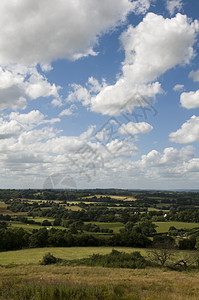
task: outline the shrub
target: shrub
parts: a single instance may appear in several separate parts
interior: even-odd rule
[[[49,252],[47,253],[43,256],[43,258],[41,262],[42,265],[54,264],[59,260]]]
[[[138,252],[127,253],[116,251],[118,250],[112,250],[111,254],[103,255],[97,254],[93,254],[90,258],[81,260],[80,263],[81,263],[92,266],[99,266],[117,268],[142,268],[146,267],[146,261],[142,255]]]
[[[41,225],[44,226],[52,226],[51,222],[47,220],[44,220]]]

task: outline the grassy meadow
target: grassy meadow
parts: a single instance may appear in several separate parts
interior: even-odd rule
[[[86,258],[94,254],[107,254],[112,251],[113,247],[51,247],[47,248],[37,248],[27,249],[12,251],[0,252],[0,265],[2,266],[16,264],[16,265],[23,264],[38,264],[44,255],[48,252],[52,253],[54,256],[62,259],[71,260]],[[146,249],[137,248],[119,247],[114,247],[115,250],[121,251],[125,252],[130,253],[134,251],[139,251],[142,255],[146,255]]]
[[[119,233],[119,230],[123,228],[124,228],[124,224],[120,222],[112,222],[110,223],[106,222],[108,223],[104,222],[85,222],[85,224],[89,224],[90,223],[98,225],[101,229],[112,229],[114,233]]]
[[[43,266],[39,265],[7,267],[0,267],[0,299],[3,300],[25,300],[29,299],[40,300],[66,299],[97,300],[160,300],[195,300],[199,299],[199,273],[193,272],[186,273],[159,269],[145,268],[147,269],[116,269],[97,267],[73,266],[75,267],[51,265]]]
[[[170,221],[172,222],[152,222],[156,225],[157,225],[156,229],[157,233],[164,233],[168,232],[169,228],[172,226],[173,226],[177,229],[188,229],[199,228],[199,223],[195,223],[181,222]]]

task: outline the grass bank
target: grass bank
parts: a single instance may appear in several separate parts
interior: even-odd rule
[[[150,269],[152,268],[131,270],[127,269],[116,269],[97,267],[87,267],[83,266],[79,267],[57,266],[56,265],[44,266],[32,265],[34,266],[18,266],[10,268],[0,268],[0,299],[13,299],[18,300],[33,299],[37,300],[66,299],[78,299],[87,300],[91,299],[124,300],[141,300],[145,299],[150,300],[169,300],[173,299],[184,300],[194,300],[199,299],[199,273],[193,272],[188,272],[164,271],[161,269]]]

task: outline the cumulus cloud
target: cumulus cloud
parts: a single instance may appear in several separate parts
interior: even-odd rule
[[[185,92],[180,95],[180,102],[183,108],[184,107],[188,109],[191,109],[199,107],[199,90],[196,91],[186,92]]]
[[[193,46],[195,42],[195,39],[198,28],[198,22],[196,21],[191,24],[189,20],[185,15],[177,14],[174,18],[168,19],[164,19],[163,16],[157,15],[153,13],[148,13],[141,23],[135,28],[130,25],[127,31],[122,34],[121,40],[125,50],[126,57],[124,62],[123,71],[124,75],[131,76],[132,82],[148,82],[154,80],[169,69],[174,67],[175,65],[183,63],[189,63],[191,58],[193,58],[194,54]]]
[[[118,129],[119,134],[120,133],[123,134],[129,134],[133,135],[143,133],[143,134],[148,133],[154,128],[149,124],[145,122],[140,122],[136,123],[132,122],[128,122],[130,123],[124,124]]]
[[[177,182],[184,182],[186,187],[187,182],[189,187],[191,182],[195,184],[199,177],[195,172],[199,172],[198,165],[198,160],[195,156],[195,148],[192,146],[187,146],[180,149],[172,148],[174,147],[165,148],[162,153],[156,150],[152,150],[147,154],[142,156],[140,160],[136,161],[132,161],[127,168],[129,171],[129,175],[135,168],[137,173],[133,175],[140,174],[140,178],[144,179],[152,183],[154,179],[156,182],[163,183],[167,180],[172,181],[173,187],[176,187]],[[162,186],[160,184],[159,188]]]
[[[178,12],[182,10],[183,6],[182,0],[167,0],[166,3],[166,7],[170,14],[171,15],[173,15],[177,10]]]
[[[182,84],[176,84],[173,88],[174,91],[180,91],[184,90],[184,85]]]
[[[16,63],[29,64],[41,62],[44,69],[46,69],[45,64],[60,58],[65,58],[74,60],[89,55],[97,55],[93,48],[97,43],[99,35],[115,27],[125,20],[128,13],[134,9],[130,0],[104,0],[100,1],[96,0],[75,1],[71,0],[66,1],[62,0],[47,0],[41,1],[37,0],[27,3],[27,0],[15,1],[10,1],[2,0],[0,3],[1,16],[0,25],[0,64]],[[137,11],[142,4],[143,0],[137,6]]]
[[[56,87],[56,86],[53,82],[52,86],[47,80],[47,79],[37,72],[34,72],[29,78],[26,82],[25,80],[25,92],[28,98],[32,100],[32,99],[36,99],[40,97],[48,97],[53,96],[59,98],[58,93],[58,91],[60,87]]]
[[[91,109],[102,114],[117,114],[131,97],[132,107],[137,106],[137,100],[136,98],[138,94],[148,97],[155,97],[155,95],[162,92],[159,82],[151,83],[168,70],[179,64],[188,64],[194,56],[194,52],[193,47],[199,26],[197,21],[191,23],[187,17],[177,13],[175,18],[166,19],[153,13],[148,13],[144,19],[135,28],[130,25],[127,30],[121,36],[121,41],[125,51],[125,59],[122,66],[122,74],[115,84],[105,86],[96,96],[91,98]]]
[[[183,124],[180,129],[179,129],[175,132],[170,133],[169,138],[170,136],[170,141],[177,143],[181,143],[183,144],[190,143],[194,142],[199,141],[199,117],[193,115],[190,119]]]
[[[74,114],[74,110],[78,109],[76,108],[78,107],[74,104],[72,104],[69,108],[62,111],[59,115],[60,116],[69,116]]]
[[[58,101],[60,100],[59,91],[60,87],[50,83],[43,75],[38,72],[36,67],[34,66],[27,67],[18,65],[12,65],[4,67],[0,67],[0,109],[3,110],[7,108],[16,110],[17,109],[25,109],[28,100],[32,100],[36,99],[40,97],[54,97]]]
[[[39,124],[43,121],[44,117],[44,116],[41,112],[37,110],[34,110],[26,114],[21,114],[17,112],[12,112],[9,117],[11,119],[9,120],[13,120],[17,121],[22,124]]]
[[[195,149],[195,148],[191,146],[187,146],[179,150],[172,147],[166,148],[164,150],[162,154],[156,150],[154,150],[150,151],[147,155],[143,155],[139,163],[143,166],[146,167],[154,167],[175,166],[182,162],[190,159],[194,157]]]
[[[66,102],[82,102],[82,104],[86,106],[89,105],[90,105],[92,97],[94,96],[102,90],[107,85],[105,80],[103,79],[101,84],[97,79],[96,79],[92,77],[89,77],[85,87],[79,84],[71,84],[70,86],[71,90],[68,95],[66,99]]]
[[[10,113],[9,118],[11,122],[14,121],[18,123],[19,125],[23,127],[23,129],[28,129],[33,128],[40,125],[45,124],[53,124],[61,121],[60,120],[59,118],[53,118],[49,120],[46,119],[45,115],[43,115],[40,111],[36,110],[33,110],[28,113],[21,114],[17,112],[14,112]]]
[[[136,0],[138,1],[133,1],[132,5],[133,7],[133,11],[134,9],[135,14],[145,14],[149,9],[152,1],[150,0]]]
[[[197,81],[199,81],[199,70],[195,71],[191,71],[189,74],[189,78],[190,78],[194,79],[192,80],[196,82]]]
[[[23,131],[23,126],[20,125],[17,121],[13,120],[12,120],[9,122],[6,121],[1,118],[0,119],[0,139],[6,139],[17,136]]]

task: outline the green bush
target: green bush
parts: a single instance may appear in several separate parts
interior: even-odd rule
[[[46,265],[53,264],[57,263],[58,259],[49,252],[47,253],[43,256],[43,258],[41,262],[42,265]]]
[[[117,268],[142,268],[146,267],[146,261],[142,255],[138,252],[127,253],[116,251],[118,250],[112,250],[112,252],[111,253],[106,255],[94,254],[89,258],[80,260],[79,262],[86,265],[93,266],[99,266]]]

